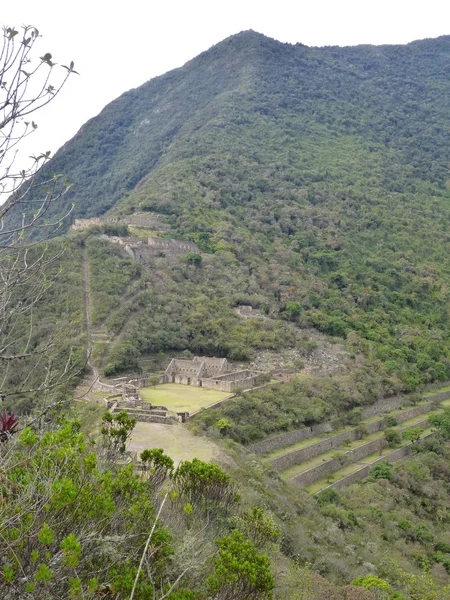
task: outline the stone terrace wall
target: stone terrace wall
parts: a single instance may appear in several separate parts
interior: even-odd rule
[[[289,432],[283,433],[268,439],[258,442],[247,447],[248,451],[258,455],[285,447],[307,438],[328,431],[332,431],[332,426],[330,421],[310,428],[303,428]],[[407,396],[397,396],[387,399],[383,399],[377,402],[363,411],[363,418],[368,418],[377,414],[390,411],[400,407],[407,401]],[[393,415],[399,423],[431,410],[433,402],[445,400],[450,398],[450,391],[437,393],[427,397],[428,403],[423,405],[415,406],[410,409],[401,415]],[[369,434],[381,430],[380,421],[376,421],[372,423],[364,424]],[[319,427],[325,427],[321,431]]]
[[[271,461],[273,466],[280,471],[310,459],[322,453],[338,447],[344,444],[348,440],[352,441],[356,440],[356,430],[350,430],[325,439],[321,441],[279,457]]]
[[[356,462],[362,458],[366,457],[377,452],[382,448],[386,447],[387,444],[383,436],[367,443],[346,452],[346,454],[350,459],[351,462]]]
[[[354,483],[367,477],[374,465],[384,461],[391,463],[401,460],[412,453],[412,448],[417,444],[413,443],[400,448],[378,459],[369,465],[367,465],[331,484],[326,487],[331,487],[337,490],[343,489]],[[424,440],[434,434],[429,434],[423,438]]]
[[[399,424],[405,421],[432,410],[433,406],[432,402],[428,402],[428,403],[421,405],[416,406],[409,409],[405,411],[401,414],[393,415],[396,419]]]
[[[119,217],[120,222],[122,222],[127,225],[131,225],[139,228],[146,229],[151,229],[157,231],[165,231],[170,230],[170,226],[162,222],[165,216],[157,213],[142,212],[140,213],[134,213],[131,215],[124,215]]]
[[[249,452],[259,455],[265,453],[285,447],[307,438],[327,432],[332,431],[331,423],[328,422],[307,428],[306,427],[292,431],[283,433],[248,446],[247,448]]]
[[[293,477],[290,481],[305,487],[326,476],[342,468],[345,464],[341,458],[335,458],[324,462]]]
[[[369,465],[367,465],[348,475],[336,482],[326,487],[332,487],[337,490],[343,489],[359,480],[366,478],[369,474],[371,469],[380,462],[385,461],[390,463],[395,462],[411,454],[413,444],[411,444],[398,449],[387,455],[378,459]]]
[[[330,459],[292,478],[291,481],[304,487],[322,478],[327,475],[330,475],[347,463],[354,463],[361,459],[377,452],[386,445],[384,438],[379,438],[351,450],[345,451],[346,460],[341,458],[337,459],[336,458]],[[371,463],[368,470],[374,465],[383,460],[390,462],[397,460],[411,453],[411,449],[414,444],[408,444]],[[350,482],[367,475],[362,475],[365,471],[365,466],[356,472],[361,474]],[[426,426],[427,421],[425,420],[416,424],[415,427],[422,427]],[[351,476],[356,475],[352,472]]]
[[[152,237],[148,237],[148,248],[151,250],[162,251],[166,253],[178,253],[199,252],[199,250],[193,242],[170,239]]]
[[[394,396],[390,398],[384,398],[376,402],[372,405],[362,410],[362,417],[367,418],[385,412],[389,412],[398,408],[404,405],[407,400],[407,396]]]
[[[279,457],[271,461],[273,466],[280,471],[310,459],[325,452],[343,445],[347,440],[356,441],[358,434],[357,428],[335,435],[314,444],[289,453]],[[400,415],[396,415],[397,421],[400,423],[432,410],[432,403],[422,405],[411,408]],[[383,419],[382,419],[363,425],[369,435],[383,429],[384,425]],[[416,427],[426,427],[427,419],[413,426]],[[375,447],[374,452],[380,447]]]
[[[432,395],[433,396],[426,396],[428,397],[426,398],[432,402],[439,402],[445,400],[450,399],[450,391],[446,391],[446,392],[437,393]]]

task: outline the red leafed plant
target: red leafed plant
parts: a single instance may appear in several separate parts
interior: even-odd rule
[[[14,433],[18,424],[16,413],[8,414],[5,410],[1,416],[0,414],[0,442],[5,441]]]

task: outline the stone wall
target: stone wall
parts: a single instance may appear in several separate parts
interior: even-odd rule
[[[255,386],[262,381],[264,374],[256,374],[249,371],[242,371],[212,378],[206,378],[202,380],[202,386],[208,389],[214,389],[232,393],[243,389],[247,389]]]
[[[347,440],[354,441],[356,438],[356,430],[350,430],[340,434],[326,438],[323,440],[279,457],[271,461],[272,464],[276,469],[281,471],[295,465],[308,460],[325,452],[343,445]]]
[[[165,217],[164,215],[156,213],[144,212],[134,213],[131,215],[124,215],[119,217],[119,221],[127,225],[131,225],[143,229],[151,229],[157,231],[165,231],[170,230],[170,225],[163,223],[162,221]]]
[[[437,393],[430,396],[428,396],[425,398],[431,402],[438,402],[449,399],[450,397],[450,391],[446,391],[446,392]]]
[[[277,435],[248,446],[248,451],[257,455],[267,453],[293,444],[304,439],[328,432],[332,431],[331,423],[326,422],[308,428],[306,427]]]
[[[156,231],[165,231],[170,230],[170,226],[162,222],[162,219],[166,216],[156,213],[142,212],[140,213],[134,213],[131,215],[113,215],[100,217],[96,217],[84,219],[76,219],[72,226],[72,230],[83,230],[93,226],[99,226],[108,223],[122,223],[126,225],[130,225],[144,229],[150,229]]]
[[[160,384],[164,382],[164,374],[148,374],[135,376],[129,382],[135,385],[139,388],[148,387],[150,386],[150,379],[157,377]]]
[[[396,419],[398,423],[401,423],[417,416],[423,414],[432,410],[433,406],[432,402],[427,402],[426,404],[418,405],[407,410],[397,415],[392,415]]]
[[[330,421],[310,428],[303,428],[289,432],[283,433],[248,446],[248,451],[257,454],[262,454],[286,447],[304,439],[318,435],[326,431],[332,431],[332,426]],[[420,414],[430,411],[432,408],[433,402],[445,400],[450,398],[450,391],[432,395],[426,398],[429,402],[412,407],[401,414],[393,415],[399,423],[403,422]],[[383,399],[363,411],[363,418],[368,418],[377,414],[398,408],[405,404],[408,396],[397,396],[387,399]],[[383,429],[383,420],[371,422],[363,425],[369,434]],[[323,432],[319,429],[323,427]]]
[[[411,454],[413,444],[411,444],[400,448],[378,459],[369,465],[364,466],[356,471],[344,477],[338,481],[326,487],[332,487],[337,490],[343,489],[359,480],[366,478],[369,474],[371,469],[380,462],[385,461],[391,463],[395,462]]]
[[[272,460],[271,463],[277,470],[281,471],[306,461],[327,451],[343,446],[347,440],[353,441],[357,440],[358,432],[356,428],[330,437],[295,451],[286,454]],[[378,438],[378,439],[346,452],[353,462],[358,460],[363,457],[372,454],[380,449],[380,440],[384,440],[384,438]],[[398,421],[403,422],[420,414],[428,411],[432,408],[428,402],[426,405],[417,406],[405,412]],[[366,425],[368,435],[383,429],[384,425],[383,418]],[[414,427],[427,428],[427,419],[416,423]]]
[[[341,468],[344,464],[356,462],[363,458],[375,453],[387,445],[383,437],[382,437],[350,450],[345,451],[345,458],[336,459],[332,458],[290,479],[303,487],[304,487],[322,478],[327,475],[331,475],[335,471]],[[397,460],[411,452],[411,447],[415,444],[410,444],[397,449],[385,456],[375,461],[370,465],[369,469],[378,462],[385,460],[389,462]],[[424,421],[417,423],[414,427],[425,427],[427,422],[425,419]],[[280,468],[287,468],[287,466],[292,466],[301,462],[305,459],[287,465]]]
[[[386,413],[401,407],[408,403],[408,395],[403,395],[399,396],[394,396],[390,398],[386,398],[379,400],[372,405],[362,410],[362,415],[364,419],[378,414],[386,412]],[[450,390],[445,392],[437,393],[425,397],[424,400],[431,402],[437,402],[448,399],[450,398]]]
[[[75,220],[71,227],[74,230],[84,230],[89,228],[93,226],[100,226],[103,224],[110,222],[118,222],[121,218],[118,216],[111,216],[107,217],[100,217],[102,218],[97,217],[85,219],[75,219]]]
[[[160,251],[167,255],[184,254],[191,252],[199,253],[199,250],[193,242],[170,239],[165,238],[149,237],[147,242],[148,250],[153,251],[156,253]]]
[[[341,458],[334,458],[324,462],[293,477],[290,481],[300,485],[301,487],[305,487],[326,476],[342,468],[347,463]]]
[[[362,418],[368,418],[377,414],[386,412],[386,413],[399,408],[404,405],[407,400],[407,396],[394,396],[390,398],[384,398],[377,401],[372,405],[362,410]]]
[[[350,458],[350,462],[356,462],[362,458],[366,457],[379,451],[387,446],[387,443],[383,436],[348,451],[346,451],[346,455]]]
[[[136,415],[135,414],[135,418],[139,421],[157,423],[169,424],[173,424],[176,422],[173,418],[166,416],[162,416],[154,415],[150,413],[146,414],[140,413],[142,414]]]

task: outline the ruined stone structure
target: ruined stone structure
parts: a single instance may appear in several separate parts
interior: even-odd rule
[[[175,383],[189,385],[228,392],[232,392],[253,387],[262,381],[264,374],[248,370],[230,371],[227,359],[200,357],[195,357],[191,360],[172,359],[164,374],[164,383]]]
[[[245,318],[254,317],[261,317],[263,316],[259,310],[255,309],[250,305],[239,305],[234,308],[234,309],[236,313],[240,316]]]
[[[112,243],[121,247],[137,262],[144,264],[150,259],[158,256],[167,257],[186,254],[190,252],[200,252],[195,244],[189,241],[161,238],[149,236],[146,241],[142,238],[126,236],[111,236],[103,235],[102,237]],[[99,226],[110,223],[117,223],[134,226],[145,230],[152,231],[165,232],[170,230],[170,226],[162,222],[164,216],[156,213],[141,213],[143,212],[130,215],[118,215],[92,218],[88,219],[76,219],[72,227],[73,230],[84,230],[94,226]]]
[[[156,231],[170,231],[170,226],[162,222],[165,216],[157,213],[143,212],[137,212],[130,215],[114,215],[84,219],[76,219],[72,226],[72,230],[84,230],[94,226],[100,226],[109,223],[120,223],[137,227],[142,229],[146,229]]]
[[[115,244],[120,246],[137,262],[144,264],[150,259],[159,256],[164,257],[169,256],[183,255],[192,252],[199,252],[198,248],[192,242],[161,238],[149,237],[146,244],[142,239],[134,237],[127,237],[109,236],[103,235],[102,237]]]
[[[163,406],[157,406],[147,402],[143,402],[139,399],[130,399],[119,401],[115,401],[115,399],[107,399],[106,404],[113,414],[116,414],[125,409],[129,415],[139,421],[172,424],[183,420],[184,413],[179,415],[171,414],[167,408]]]

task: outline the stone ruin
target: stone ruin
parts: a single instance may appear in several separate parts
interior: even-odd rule
[[[200,252],[195,244],[191,242],[163,238],[149,237],[146,242],[140,238],[130,237],[107,236],[103,234],[101,237],[114,244],[119,246],[137,262],[145,264],[149,259],[160,256],[173,256],[186,254],[190,252]]]
[[[232,393],[243,389],[247,389],[259,384],[264,378],[265,374],[257,371],[244,370],[232,371],[229,366],[228,359],[200,357],[194,357],[192,360],[172,359],[164,374],[163,383],[174,383],[219,390]]]
[[[145,263],[148,259],[160,256],[163,257],[167,256],[167,257],[186,254],[190,252],[198,253],[200,251],[195,244],[189,241],[169,239],[165,238],[149,237],[146,245],[145,243],[137,244],[129,244],[125,247],[125,251],[132,256],[135,261],[141,263]]]
[[[128,236],[110,236],[103,234],[102,238],[114,244],[119,246],[137,262],[144,264],[150,259],[156,257],[173,256],[186,254],[190,252],[200,252],[195,244],[189,241],[179,240],[149,236],[146,242],[143,238]],[[143,212],[130,215],[117,215],[87,219],[76,219],[71,229],[78,231],[87,229],[94,226],[99,226],[110,223],[118,223],[135,226],[145,230],[161,232],[165,232],[170,230],[170,226],[161,221],[165,216],[155,213],[141,213]]]
[[[130,215],[113,215],[83,219],[76,219],[72,225],[71,229],[78,231],[87,229],[94,226],[99,226],[111,223],[121,223],[121,224],[134,226],[142,229],[146,229],[156,231],[170,231],[171,227],[162,221],[165,217],[165,215],[151,212],[136,212]]]
[[[150,422],[154,423],[173,424],[180,421],[184,422],[186,418],[184,413],[170,413],[167,407],[154,405],[148,402],[137,399],[128,398],[125,400],[112,397],[104,400],[108,409],[114,414],[116,414],[125,409],[130,417],[134,417],[138,421]]]

